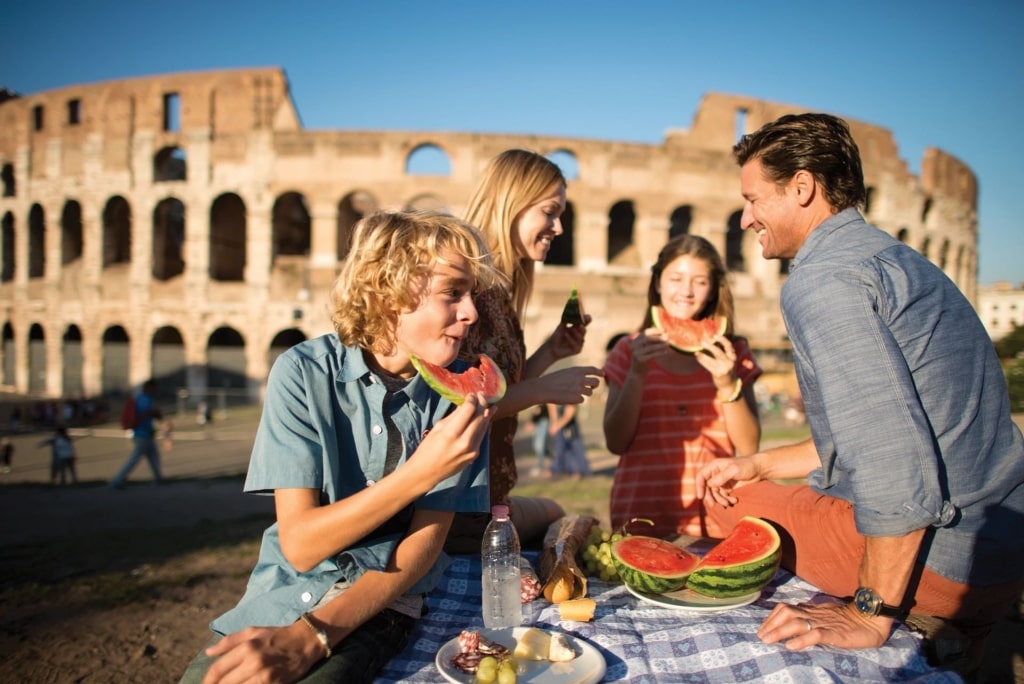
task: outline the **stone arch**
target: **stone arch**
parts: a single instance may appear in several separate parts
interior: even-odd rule
[[[4,385],[11,386],[15,385],[16,367],[16,360],[14,330],[12,325],[9,321],[4,323],[2,330],[2,336],[0,336],[0,343],[2,343],[3,365],[2,371],[3,375],[2,382]]]
[[[567,181],[575,181],[580,179],[578,159],[573,151],[563,148],[557,148],[547,155],[547,158],[559,167]]]
[[[108,327],[103,333],[102,340],[101,391],[105,394],[125,394],[131,392],[130,371],[130,340],[126,330],[120,325],[115,324]]]
[[[282,256],[305,256],[309,254],[311,242],[311,221],[305,197],[300,192],[288,191],[279,196],[274,204],[272,212],[272,263]]]
[[[62,395],[69,397],[80,396],[84,394],[83,376],[82,372],[83,368],[82,337],[80,328],[75,324],[69,324],[63,335],[61,352],[62,366]]]
[[[737,210],[730,215],[727,222],[725,253],[725,265],[727,270],[731,272],[746,272],[747,268],[743,248],[743,236],[744,232],[741,227],[742,210]]]
[[[187,155],[181,147],[175,146],[162,147],[153,157],[153,182],[178,181],[184,181],[187,177]]]
[[[567,201],[565,210],[560,218],[563,233],[552,241],[549,251],[544,263],[547,265],[572,266],[576,265],[575,252],[575,211],[573,203]]]
[[[126,264],[131,262],[131,209],[129,203],[122,196],[114,196],[108,200],[103,213],[103,256],[102,267],[106,268],[119,264]]]
[[[338,203],[337,216],[336,248],[338,262],[343,261],[350,250],[352,232],[356,223],[366,215],[379,208],[379,202],[371,193],[365,190],[354,190],[343,197]]]
[[[157,386],[162,395],[170,397],[177,397],[177,389],[187,387],[187,371],[184,342],[183,338],[179,330],[173,326],[162,326],[154,332],[151,342],[152,377],[156,380]]]
[[[901,242],[905,244],[909,241],[909,230],[905,227],[901,227],[897,232],[895,237]]]
[[[79,202],[73,199],[69,199],[65,203],[62,211],[61,222],[61,262],[64,267],[82,258],[84,246],[82,216],[81,206]]]
[[[679,236],[689,234],[692,223],[693,215],[693,209],[692,205],[682,205],[676,207],[670,214],[668,239],[672,239]]]
[[[222,326],[213,331],[207,341],[207,386],[210,391],[245,388],[247,384],[245,349],[245,341],[241,334],[234,328],[227,326]]]
[[[3,186],[2,197],[16,197],[16,186],[14,168],[12,163],[5,163],[0,170],[0,180]]]
[[[937,264],[941,270],[945,271],[948,264],[948,258],[950,246],[950,242],[948,239],[944,239],[940,245]]]
[[[423,143],[412,148],[406,158],[405,163],[405,175],[451,176],[451,162],[448,153],[440,146],[435,143]]]
[[[923,240],[921,244],[920,252],[925,258],[930,260],[931,242],[931,238],[926,236]]]
[[[235,193],[226,193],[217,197],[211,205],[210,214],[209,259],[209,277],[216,281],[244,281],[246,259],[247,223],[245,202]]]
[[[921,223],[926,224],[932,209],[933,203],[933,199],[930,197],[925,197],[922,204],[921,213]]]
[[[29,235],[28,250],[28,279],[45,277],[45,212],[40,204],[36,203],[30,208],[28,224]]]
[[[636,217],[633,200],[619,200],[610,208],[608,216],[609,220],[607,232],[607,262],[611,264],[629,266],[639,266],[639,258],[634,241],[635,221]]]
[[[41,394],[46,391],[47,360],[44,327],[38,323],[34,323],[29,327],[28,344],[28,368],[29,372],[28,385],[28,391],[32,394]]]
[[[423,193],[413,197],[405,203],[403,209],[407,211],[431,211],[445,213],[451,213],[447,204],[444,200],[433,194],[429,193]]]
[[[170,197],[159,202],[154,209],[152,223],[152,256],[151,265],[153,278],[162,282],[184,273],[185,262],[183,257],[185,237],[185,205],[178,198]]]
[[[279,356],[293,346],[302,342],[306,341],[307,337],[302,331],[296,328],[289,328],[278,332],[271,341],[268,351],[267,362],[267,369],[272,368],[274,363]]]
[[[9,211],[4,214],[0,227],[0,282],[9,282],[14,279],[15,267],[16,263],[15,258],[15,221],[13,213]]]

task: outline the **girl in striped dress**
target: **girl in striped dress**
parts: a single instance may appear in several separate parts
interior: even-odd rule
[[[733,334],[733,304],[722,259],[712,244],[700,236],[682,235],[665,244],[651,272],[647,310],[639,331],[619,340],[610,353],[604,369],[609,392],[603,424],[607,447],[620,456],[610,495],[610,516],[613,530],[638,517],[655,522],[653,527],[632,528],[645,535],[673,538],[681,534],[708,537],[725,536],[705,515],[703,503],[695,497],[695,475],[702,465],[717,457],[753,454],[758,448],[761,430],[752,383],[762,374],[745,339]],[[691,355],[671,348],[664,333],[653,325],[649,306],[660,305],[674,318],[726,317],[728,324],[725,334],[706,339],[702,350]]]

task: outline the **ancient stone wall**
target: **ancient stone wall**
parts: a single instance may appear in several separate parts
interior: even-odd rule
[[[778,309],[778,291],[785,276],[778,262],[762,260],[755,237],[738,229],[742,205],[731,148],[737,137],[784,113],[805,108],[713,93],[702,100],[689,130],[671,129],[659,145],[544,136],[397,131],[303,131],[282,70],[272,68],[173,74],[75,86],[0,101],[0,169],[2,173],[0,264],[1,385],[50,397],[123,391],[154,374],[164,379],[165,392],[183,385],[196,397],[216,387],[258,398],[272,358],[296,341],[331,331],[325,302],[354,221],[371,208],[442,207],[461,214],[476,176],[491,157],[512,146],[533,149],[572,167],[565,229],[542,268],[527,314],[527,345],[534,349],[554,327],[568,290],[576,283],[594,320],[580,362],[602,365],[609,339],[640,325],[651,263],[670,235],[687,231],[708,237],[726,257],[737,302],[737,332],[750,338],[764,367],[787,371],[785,333]],[[920,178],[909,172],[888,129],[850,121],[863,156],[870,201],[866,218],[928,255],[974,300],[977,263],[976,178],[964,164],[937,149],[926,151]],[[432,150],[447,168],[438,173],[415,173],[414,160]]]

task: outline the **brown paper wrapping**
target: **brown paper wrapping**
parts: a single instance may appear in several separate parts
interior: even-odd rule
[[[567,600],[584,598],[587,591],[587,580],[585,574],[579,569],[576,559],[578,553],[583,547],[593,526],[599,524],[598,518],[587,515],[570,514],[561,518],[550,525],[545,535],[539,561],[539,576],[543,584],[543,596],[552,603],[560,603]]]

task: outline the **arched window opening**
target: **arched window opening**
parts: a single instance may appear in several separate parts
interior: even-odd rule
[[[152,377],[156,380],[157,390],[160,395],[172,399],[176,399],[178,390],[187,386],[187,370],[183,337],[177,328],[170,326],[164,326],[154,332],[151,345]]]
[[[29,213],[29,232],[28,275],[29,279],[45,277],[45,213],[40,204],[33,204]]]
[[[633,202],[629,200],[622,200],[612,206],[609,212],[609,221],[607,235],[607,260],[609,264],[626,265],[638,265],[633,243],[634,237],[635,214]]]
[[[0,182],[2,182],[2,191],[3,197],[16,197],[16,184],[13,164],[5,163],[0,171]]]
[[[156,207],[153,214],[152,259],[152,277],[158,280],[164,281],[184,273],[185,207],[181,201],[175,198],[169,198],[160,202]]]
[[[369,192],[358,190],[347,194],[338,204],[336,243],[337,261],[343,261],[352,247],[351,242],[352,235],[355,224],[365,216],[378,208],[378,202]]]
[[[28,344],[29,357],[28,361],[29,371],[28,388],[30,393],[42,393],[46,391],[47,360],[44,329],[40,324],[34,323],[30,326]]]
[[[15,265],[15,238],[14,217],[11,212],[6,212],[0,224],[0,282],[9,282],[14,279]]]
[[[83,231],[81,211],[81,206],[76,200],[68,200],[64,206],[61,219],[61,262],[64,267],[82,258],[84,246],[83,239]]]
[[[669,240],[682,235],[689,234],[692,221],[692,206],[688,205],[680,206],[673,210],[670,217]]]
[[[82,351],[82,336],[79,327],[74,324],[70,324],[63,335],[61,352],[62,362],[62,392],[65,397],[81,397],[84,391],[82,379],[83,358]]]
[[[413,148],[406,159],[405,174],[412,175],[451,176],[451,163],[447,153],[436,144],[428,143]]]
[[[547,154],[547,158],[559,167],[567,181],[575,181],[579,179],[579,168],[578,161],[575,154],[569,150],[559,149]]]
[[[2,340],[3,364],[2,372],[3,376],[2,382],[5,385],[11,386],[15,384],[15,363],[16,359],[15,348],[14,330],[11,323],[7,322],[3,325],[2,332]]]
[[[225,282],[244,280],[246,261],[246,208],[241,198],[232,192],[217,197],[210,209],[209,275],[212,280]]]
[[[114,325],[107,328],[104,332],[102,340],[102,356],[101,377],[102,391],[106,394],[122,395],[131,393],[130,374],[130,341],[125,329],[119,325]]]
[[[909,241],[909,232],[906,227],[902,227],[897,231],[896,238],[901,242],[905,244]]]
[[[178,181],[184,181],[187,177],[187,166],[186,153],[182,148],[175,146],[167,146],[158,151],[154,157],[153,172],[153,182]]]
[[[271,343],[268,352],[268,363],[267,367],[271,368],[278,357],[283,353],[293,346],[305,341],[307,337],[302,331],[296,328],[292,328],[283,330],[276,334]]]
[[[874,201],[875,191],[875,187],[868,186],[865,190],[865,194],[864,211],[865,215],[870,213],[872,209]]]
[[[289,192],[280,196],[275,203],[273,209],[272,227],[273,235],[273,250],[272,255],[274,259],[281,256],[305,256],[309,254],[311,242],[311,221],[304,196],[296,192]]]
[[[118,264],[126,264],[131,262],[131,214],[130,207],[125,199],[119,196],[115,196],[108,201],[103,213],[103,267],[106,268]]]
[[[443,213],[450,213],[448,206],[443,200],[436,196],[431,194],[421,194],[410,199],[404,206],[404,210],[409,211],[429,211]]]
[[[728,219],[726,238],[726,251],[725,258],[727,270],[737,272],[746,272],[745,258],[743,252],[743,231],[741,227],[741,221],[742,211],[736,211]]]
[[[235,329],[228,327],[220,327],[210,335],[207,347],[207,386],[210,391],[221,389],[244,389],[247,385],[245,353],[245,343],[240,333]]]

